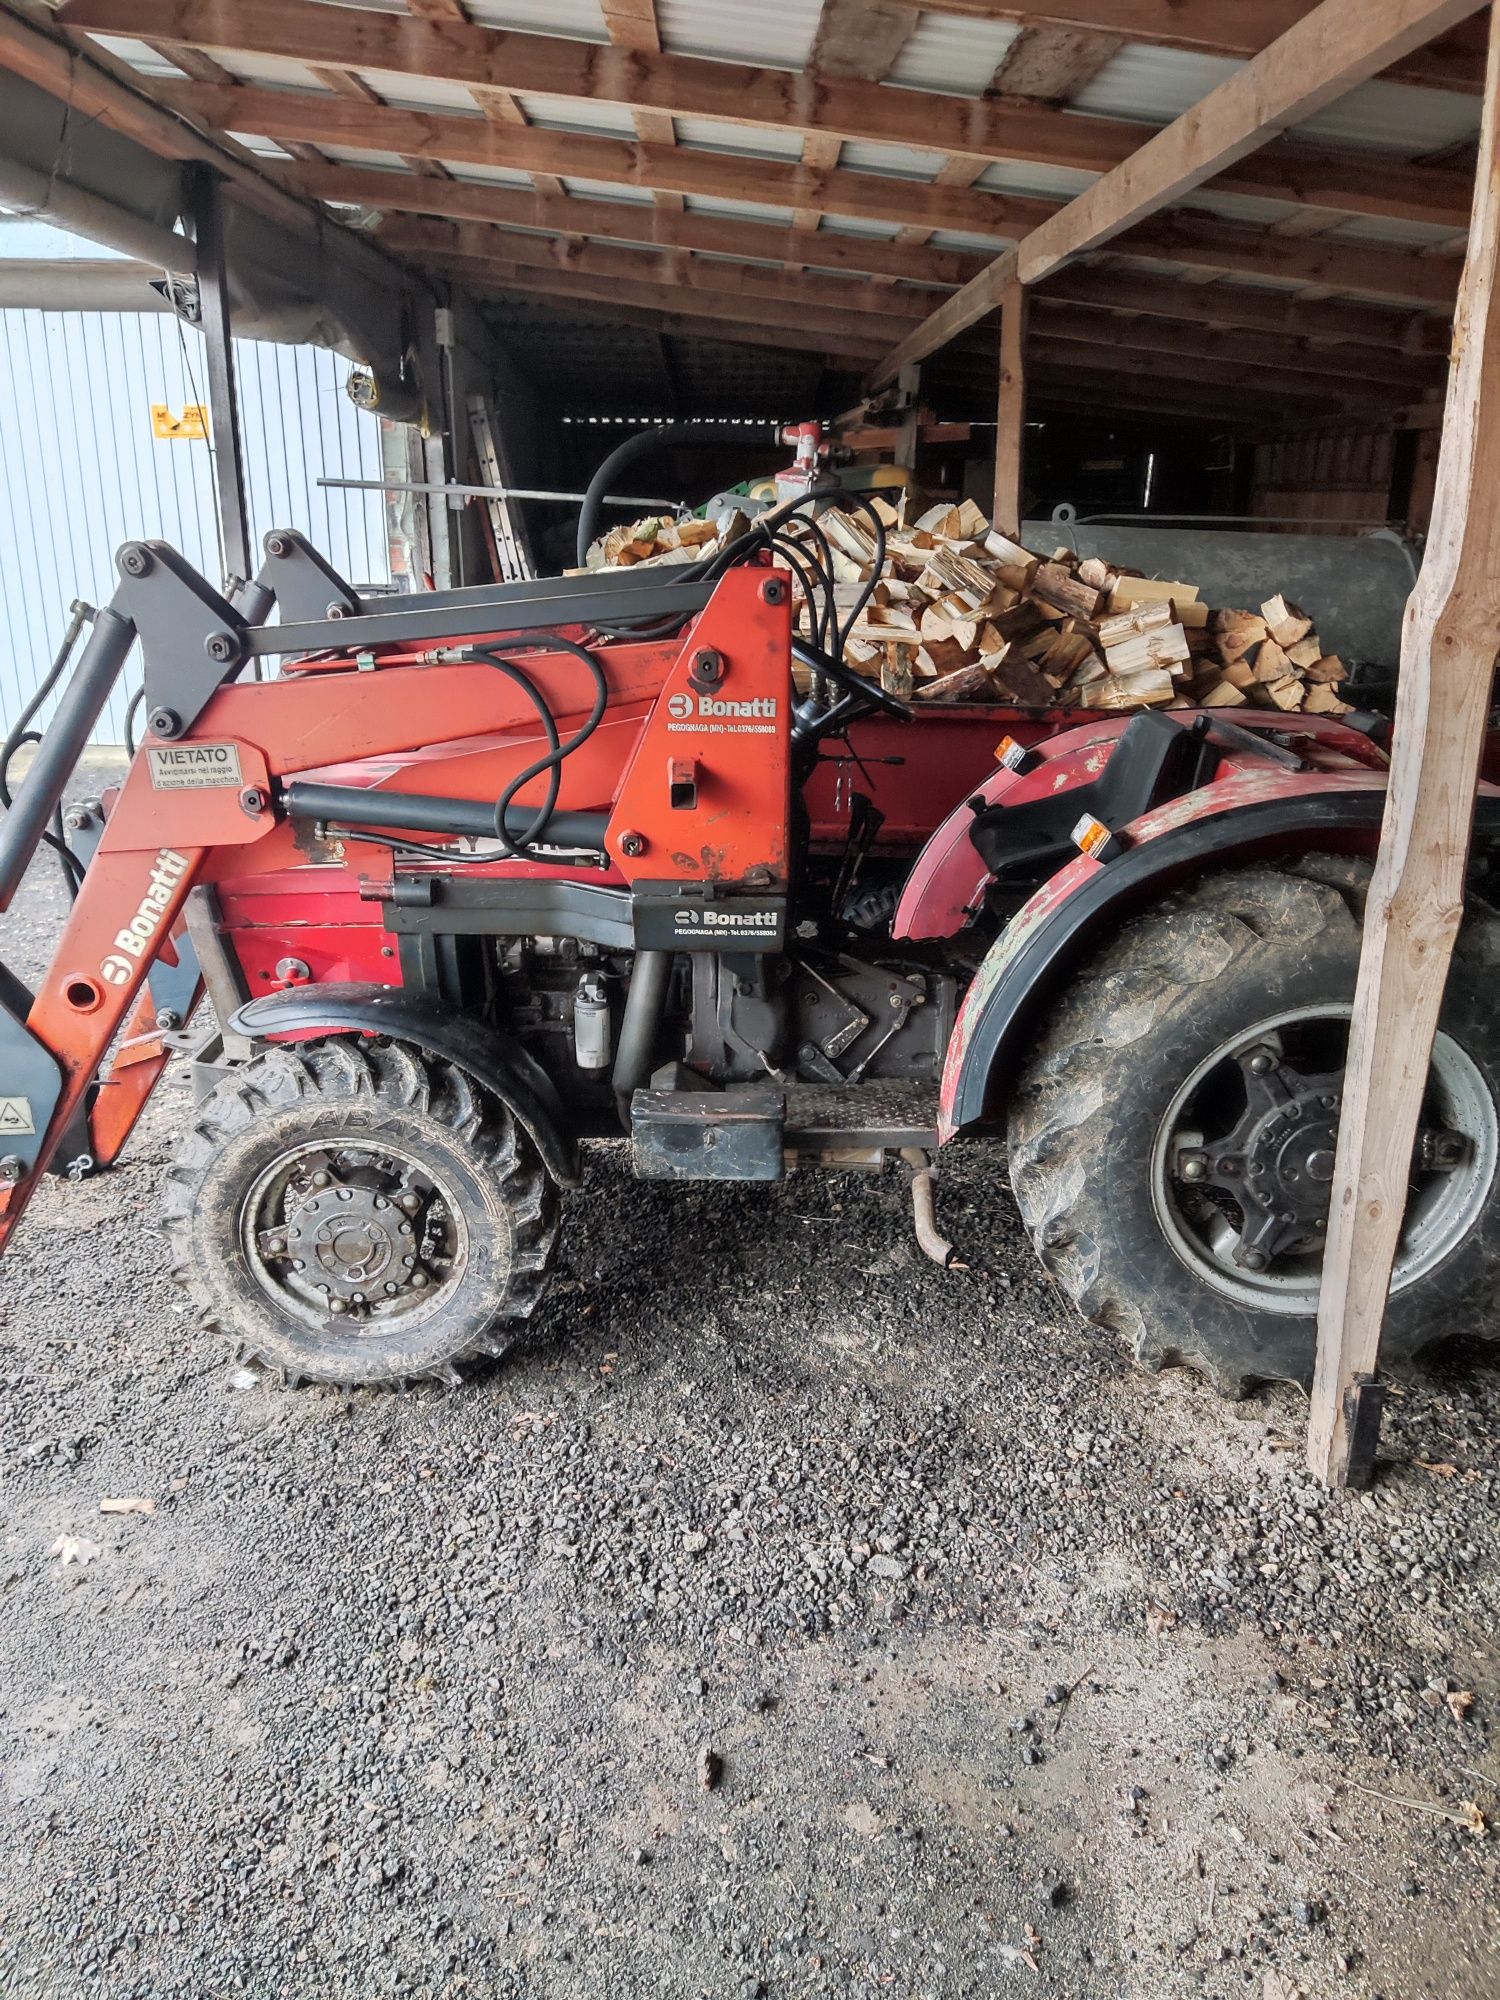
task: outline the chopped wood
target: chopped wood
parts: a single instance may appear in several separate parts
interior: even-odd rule
[[[876,542],[869,514],[833,504],[816,518],[831,561],[835,614],[848,627],[846,664],[900,697],[935,703],[979,702],[1106,712],[1152,707],[1228,709],[1246,705],[1335,716],[1349,712],[1338,691],[1347,670],[1337,655],[1324,654],[1312,618],[1282,594],[1269,596],[1259,609],[1212,608],[1189,580],[1142,577],[1062,547],[1043,557],[990,526],[974,501],[940,502],[924,509],[911,489],[895,497],[871,496],[886,533],[883,564],[875,571]],[[691,563],[723,549],[749,526],[742,513],[713,520],[652,516],[612,529],[588,552],[588,567]],[[797,577],[791,589],[798,627],[809,634],[825,609],[821,589],[809,604]],[[811,672],[799,662],[792,668],[799,693],[810,685]],[[783,532],[807,534],[794,519]]]
[[[1261,613],[1266,622],[1270,636],[1285,649],[1308,635],[1312,631],[1313,621],[1300,608],[1280,594],[1262,604]]]
[[[1343,701],[1330,685],[1314,683],[1306,687],[1303,706],[1307,713],[1337,715],[1350,713],[1352,705]]]
[[[1083,583],[1060,562],[1055,561],[1039,566],[1030,586],[1032,595],[1061,610],[1088,618],[1093,617],[1101,601],[1102,592]]]
[[[1347,669],[1343,661],[1335,654],[1321,658],[1306,669],[1304,677],[1311,683],[1339,684],[1348,678]]]
[[[1110,601],[1111,611],[1122,611],[1141,603],[1157,600],[1172,602],[1196,602],[1199,597],[1198,586],[1183,582],[1121,576],[1116,582]]]
[[[1259,645],[1249,657],[1256,681],[1270,685],[1295,676],[1295,670],[1285,652],[1273,638],[1268,638]]]
[[[1226,677],[1213,685],[1195,690],[1194,699],[1197,706],[1211,708],[1245,705],[1248,699],[1245,693]]]

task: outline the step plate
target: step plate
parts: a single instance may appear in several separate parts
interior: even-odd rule
[[[805,1161],[819,1157],[854,1155],[877,1156],[868,1162],[878,1165],[878,1154],[909,1148],[934,1150],[939,1142],[937,1126],[939,1095],[936,1083],[878,1080],[845,1088],[821,1085],[795,1085],[786,1094],[785,1141],[787,1153]]]

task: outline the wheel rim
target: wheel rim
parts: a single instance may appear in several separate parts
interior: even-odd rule
[[[1316,1310],[1351,1006],[1285,1009],[1254,1024],[1201,1061],[1174,1096],[1158,1128],[1150,1164],[1152,1202],[1159,1223],[1180,1260],[1219,1294],[1255,1310],[1306,1317]],[[1500,1125],[1492,1093],[1473,1059],[1450,1035],[1436,1037],[1414,1155],[1408,1204],[1392,1279],[1393,1295],[1417,1282],[1457,1248],[1482,1213],[1500,1160]]]
[[[282,1153],[259,1175],[243,1202],[238,1228],[242,1254],[258,1285],[285,1314],[323,1335],[385,1334],[429,1319],[444,1306],[461,1281],[470,1250],[466,1228],[455,1193],[429,1163],[386,1141],[377,1146],[352,1137],[318,1140]]]

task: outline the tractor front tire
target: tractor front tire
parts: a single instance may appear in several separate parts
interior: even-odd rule
[[[169,1170],[163,1222],[172,1253],[172,1274],[240,1357],[254,1360],[282,1383],[389,1384],[431,1378],[455,1383],[463,1360],[503,1353],[541,1298],[557,1237],[557,1193],[529,1140],[501,1101],[461,1070],[400,1042],[342,1036],[268,1050],[223,1080],[195,1110],[191,1132]]]
[[[1013,1097],[1008,1130],[1011,1185],[1039,1256],[1088,1319],[1119,1331],[1148,1368],[1186,1362],[1234,1397],[1258,1380],[1283,1379],[1310,1386],[1315,1352],[1317,1297],[1349,1019],[1357,972],[1370,865],[1348,857],[1313,856],[1206,877],[1127,926],[1077,978],[1058,1004]],[[1423,1111],[1423,1128],[1386,1324],[1381,1360],[1400,1362],[1455,1331],[1496,1336],[1495,1283],[1500,1264],[1500,1018],[1493,1001],[1500,964],[1500,915],[1472,904],[1455,956]]]

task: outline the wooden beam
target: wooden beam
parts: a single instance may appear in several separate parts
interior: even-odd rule
[[[655,336],[711,341],[726,347],[768,348],[785,353],[790,348],[820,356],[828,366],[856,375],[864,364],[867,351],[842,352],[836,342],[823,346],[787,340],[781,329],[749,323],[735,327],[702,314],[629,304],[617,299],[596,301],[550,295],[529,286],[508,287],[480,278],[473,281],[470,289],[483,301],[503,344],[507,335],[504,307],[542,307],[564,314],[572,325],[580,322],[630,326]],[[579,400],[586,403],[592,394],[586,381],[579,382]]]
[[[1283,37],[1029,235],[940,308],[927,325],[888,358],[875,379],[886,380],[903,363],[922,357],[992,311],[1011,281],[1037,284],[1072,258],[1107,243],[1196,189],[1291,125],[1322,108],[1423,41],[1476,11],[1476,0],[1326,0]]]
[[[1276,277],[1300,285],[1316,285],[1333,292],[1406,302],[1452,311],[1462,259],[1417,253],[1364,242],[1300,240],[1222,222],[1214,217],[1179,211],[1150,219],[1108,245],[1110,256],[1165,260],[1224,275]]]
[[[1002,532],[1018,538],[1023,517],[1024,483],[1023,479],[1026,408],[1025,351],[1029,302],[1025,289],[1016,283],[1008,290],[1002,302],[993,521]]]
[[[1389,388],[1393,403],[1405,402],[1413,393],[1442,384],[1446,361],[1440,356],[1412,356],[1385,348],[1310,343],[1259,332],[1230,331],[1152,315],[1123,315],[1104,304],[1070,305],[1037,296],[1031,327],[1036,339],[1142,353],[1217,365],[1225,380],[1232,383],[1240,366],[1296,371],[1346,382],[1378,384]],[[1176,296],[1190,301],[1192,288],[1183,286]]]
[[[809,264],[868,275],[883,275],[937,287],[959,285],[983,260],[929,249],[907,249],[880,238],[687,213],[665,213],[638,202],[540,195],[531,190],[467,181],[418,179],[415,175],[323,164],[302,166],[287,175],[300,191],[319,200],[435,218],[416,226],[424,243],[480,254],[487,249],[503,256],[514,231],[524,230],[636,243],[801,266]],[[408,224],[386,224],[378,232],[382,240],[406,241]]]
[[[1027,25],[1114,35],[1126,42],[1141,42],[1212,55],[1248,59],[1276,40],[1309,11],[1313,0],[1186,0],[923,0],[924,12],[973,19],[1014,19]],[[1469,25],[1420,48],[1391,67],[1387,75],[1403,82],[1478,93],[1484,82],[1484,38]]]
[[[991,162],[1025,162],[1109,175],[1136,155],[1141,127],[1131,121],[1064,112],[1031,100],[887,89],[878,83],[480,27],[463,22],[419,20],[360,7],[291,0],[67,0],[60,17],[71,28],[219,51],[279,57],[293,49],[303,62],[437,79],[467,86],[601,102],[673,116],[691,116],[969,155]],[[1391,161],[1383,155],[1339,156],[1285,144],[1247,162],[1253,144],[1219,144],[1214,162],[1185,183],[1194,187],[1212,175],[1227,193],[1461,228],[1467,218],[1468,178],[1461,170]],[[1415,47],[1423,37],[1363,37],[1377,51],[1362,74],[1374,74],[1382,48]],[[1461,18],[1462,0],[1407,0],[1407,4]],[[1333,92],[1304,91],[1301,111],[1317,109]],[[1401,0],[1362,0],[1371,14],[1401,8]],[[1290,32],[1308,42],[1309,23]],[[1276,129],[1295,123],[1296,109]]]
[[[1474,802],[1500,643],[1500,512],[1494,505],[1500,442],[1500,25],[1492,35],[1474,219],[1455,325],[1455,346],[1427,552],[1406,616],[1394,727],[1392,764],[1380,845],[1366,908],[1364,939],[1350,1033],[1320,1305],[1307,1460],[1315,1475],[1331,1484],[1363,1483],[1370,1475],[1374,1444],[1361,1425],[1378,1422],[1378,1401],[1362,1410],[1363,1386],[1373,1379],[1394,1264],[1407,1207],[1412,1154],[1452,954],[1463,917]]]
[[[1429,38],[1477,11],[1474,0],[1326,0],[1280,39],[1023,242],[1018,270],[1023,283],[1035,284],[1072,257],[1106,242],[1233,167],[1277,134],[1310,117]],[[1314,207],[1338,206],[1327,188],[1305,194]]]
[[[967,190],[950,190],[887,175],[842,170],[816,171],[795,163],[649,145],[576,133],[504,126],[459,114],[351,104],[330,95],[248,86],[234,88],[160,81],[153,90],[164,103],[214,129],[241,131],[283,141],[305,139],[361,149],[680,192],[936,228],[966,229],[1005,239],[1053,215],[1057,204]]]
[[[615,301],[656,311],[666,318],[685,309],[700,319],[721,322],[721,336],[732,340],[751,328],[775,334],[775,344],[823,352],[832,347],[868,359],[880,350],[881,334],[864,313],[817,310],[760,299],[751,303],[733,292],[690,291],[658,281],[606,276],[590,271],[566,270],[489,261],[457,266],[465,284],[475,289],[536,292],[557,301],[582,301],[605,305]]]
[[[1446,360],[1452,333],[1446,316],[1299,297],[1293,294],[1229,283],[1185,284],[1099,266],[1075,266],[1053,276],[1039,292],[1040,299],[1092,308],[1200,322],[1213,327],[1251,329],[1314,345],[1367,346],[1390,352]]]
[[[891,325],[918,321],[938,294],[906,286],[883,286],[874,280],[811,277],[724,260],[702,261],[685,252],[577,243],[573,240],[507,233],[502,245],[488,244],[476,254],[465,246],[444,253],[424,232],[420,225],[405,225],[381,239],[408,256],[425,255],[429,261],[451,261],[465,268],[488,263],[570,271],[607,279],[640,280],[662,286],[668,292],[700,291],[743,298],[747,308],[773,301],[790,309],[864,315],[872,340],[891,332]]]

